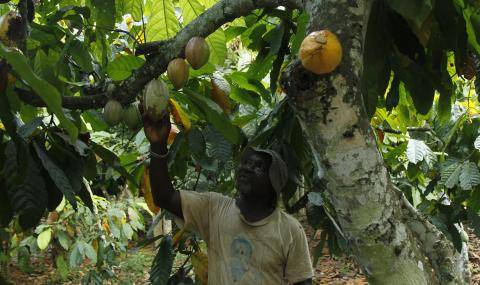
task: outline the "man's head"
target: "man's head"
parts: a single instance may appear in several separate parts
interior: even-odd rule
[[[276,152],[269,150],[249,147],[243,152],[237,169],[235,182],[237,190],[243,197],[248,199],[277,200],[286,184],[288,177],[287,168],[284,162]]]

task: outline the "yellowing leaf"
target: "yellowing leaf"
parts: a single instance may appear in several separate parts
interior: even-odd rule
[[[181,239],[182,238],[185,231],[185,228],[183,228],[179,231],[173,236],[172,243],[174,247],[178,244]]]
[[[172,114],[176,123],[182,125],[185,129],[187,132],[191,127],[191,122],[187,114],[179,104],[173,99],[169,99],[169,101],[171,108]]]
[[[3,124],[0,122],[0,130],[6,131],[6,130]]]
[[[192,264],[196,277],[196,279],[200,281],[203,284],[208,284],[208,258],[206,254],[201,251],[197,251],[191,256],[191,260]]]
[[[141,190],[144,196],[145,201],[150,211],[156,214],[160,211],[159,207],[155,205],[151,191],[150,182],[149,169],[150,168],[146,167],[142,178],[141,185]]]
[[[51,240],[52,234],[52,230],[53,229],[49,228],[47,229],[41,233],[40,234],[37,239],[37,244],[40,250],[45,250],[48,246]]]

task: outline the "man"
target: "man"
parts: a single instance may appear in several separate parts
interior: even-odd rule
[[[146,135],[151,143],[150,181],[154,200],[157,205],[183,219],[187,228],[198,232],[207,243],[209,260],[208,279],[209,284],[220,285],[238,284],[245,285],[312,284],[313,271],[305,232],[298,221],[277,207],[277,201],[280,197],[280,193],[287,180],[287,168],[278,154],[273,151],[249,148],[243,154],[236,173],[235,184],[238,194],[235,199],[216,193],[200,193],[192,191],[175,191],[168,174],[167,157],[168,153],[167,140],[171,127],[168,114],[165,113],[161,121],[154,123],[144,116],[144,127]]]

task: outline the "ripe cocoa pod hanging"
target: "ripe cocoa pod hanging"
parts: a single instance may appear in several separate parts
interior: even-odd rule
[[[336,69],[342,59],[342,48],[337,36],[328,30],[322,30],[310,33],[303,41],[300,48],[299,55],[301,61],[304,68],[318,75],[329,73]]]
[[[132,130],[136,130],[141,126],[142,120],[140,112],[138,107],[138,103],[134,102],[136,103],[134,103],[127,107],[124,113],[123,120],[125,124],[128,128]]]
[[[220,76],[215,75],[212,79],[211,81],[212,85],[212,90],[211,97],[212,95],[212,100],[220,106],[225,113],[229,114],[231,111],[231,104],[229,96],[230,92],[230,86],[227,80]]]
[[[162,113],[166,108],[168,104],[169,94],[168,85],[167,87],[166,83],[159,79],[154,79],[148,83],[145,89],[143,97],[143,110],[151,120],[155,121],[159,121],[162,117]]]
[[[123,108],[121,104],[118,101],[114,100],[109,100],[105,106],[104,108],[103,115],[104,119],[110,126],[114,126],[121,122],[123,115]]]
[[[172,83],[177,91],[182,88],[183,88],[188,80],[189,76],[189,69],[188,65],[184,59],[180,58],[176,58],[171,61],[170,62],[167,69],[167,74],[169,79]]]
[[[204,38],[200,37],[194,37],[189,40],[186,47],[185,52],[186,58],[189,63],[193,69],[198,69],[207,63],[210,55],[210,50]]]
[[[22,19],[20,14],[14,11],[9,11],[9,12],[0,17],[0,41],[5,45],[9,47],[15,46],[18,42],[22,40],[25,35],[23,34],[25,23]]]

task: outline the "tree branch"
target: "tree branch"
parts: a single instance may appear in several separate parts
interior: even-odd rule
[[[256,9],[267,8],[274,8],[279,6],[283,6],[293,9],[300,8],[301,0],[222,0],[207,10],[179,31],[175,37],[164,41],[149,43],[140,48],[140,52],[148,53],[152,54],[141,68],[133,72],[131,77],[118,83],[99,84],[100,87],[87,87],[83,93],[94,95],[76,97],[68,96],[62,96],[62,107],[69,109],[76,109],[83,110],[99,108],[103,107],[110,96],[124,104],[128,104],[134,101],[139,91],[143,89],[145,85],[153,79],[164,73],[170,61],[175,58],[183,55],[184,48],[189,39],[195,36],[206,37],[218,29],[224,24],[237,18],[247,15]],[[30,91],[24,90],[20,91],[17,89],[23,101],[34,106],[41,107],[46,106],[38,95]]]

